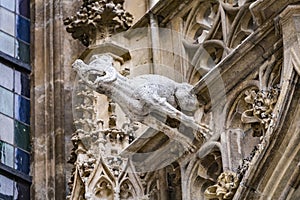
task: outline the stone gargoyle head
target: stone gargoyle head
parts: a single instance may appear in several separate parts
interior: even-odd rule
[[[111,56],[107,55],[94,55],[91,60],[92,60],[89,64],[85,64],[82,60],[78,59],[72,64],[72,66],[76,71],[80,78],[91,88],[95,90],[100,93],[105,93],[100,89],[105,85],[106,85],[110,84],[116,80],[118,76],[118,72],[116,70],[113,66],[113,59]]]

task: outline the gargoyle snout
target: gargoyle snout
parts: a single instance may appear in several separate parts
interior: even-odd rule
[[[85,64],[82,60],[78,59],[76,60],[75,61],[72,65],[73,66],[71,67],[77,71],[85,65]]]

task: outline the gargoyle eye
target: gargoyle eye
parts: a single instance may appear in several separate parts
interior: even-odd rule
[[[105,76],[106,74],[106,72],[104,71],[100,71],[99,74],[101,76]]]

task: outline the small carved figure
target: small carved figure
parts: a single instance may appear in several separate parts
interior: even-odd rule
[[[205,190],[204,194],[207,199],[220,199],[218,200],[232,199],[239,185],[239,180],[237,174],[233,172],[228,171],[220,174],[219,178],[218,176],[217,184],[214,185],[209,187]]]
[[[84,82],[91,88],[97,92],[106,95],[119,105],[126,115],[133,121],[137,121],[157,130],[164,132],[170,139],[174,139],[180,142],[186,148],[191,151],[195,150],[190,138],[181,133],[177,129],[169,127],[164,121],[167,117],[172,118],[177,120],[186,126],[192,128],[197,139],[202,140],[208,138],[209,130],[206,125],[201,125],[196,123],[193,117],[183,113],[183,112],[194,113],[199,106],[198,101],[195,95],[191,93],[192,86],[186,83],[178,83],[168,78],[158,75],[143,75],[129,79],[119,74],[113,66],[113,58],[108,55],[93,56],[95,57],[88,65],[79,59],[74,62],[73,67]]]
[[[254,130],[254,136],[262,136],[269,126],[272,126],[274,118],[273,110],[277,102],[280,90],[278,87],[273,87],[268,90],[264,91],[264,90],[259,91],[251,90],[247,90],[245,93],[246,97],[245,98],[245,102],[251,105],[251,108],[243,112],[241,118],[242,122],[252,124],[252,126]],[[261,124],[261,128],[256,126]]]

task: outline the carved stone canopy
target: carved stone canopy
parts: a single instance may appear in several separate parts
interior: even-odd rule
[[[71,33],[73,38],[81,41],[83,45],[88,46],[95,43],[97,40],[101,40],[109,37],[113,34],[121,32],[127,30],[132,22],[133,18],[131,14],[125,11],[123,7],[124,0],[83,0],[83,3],[76,15],[64,19],[64,24],[66,27],[67,32]]]

